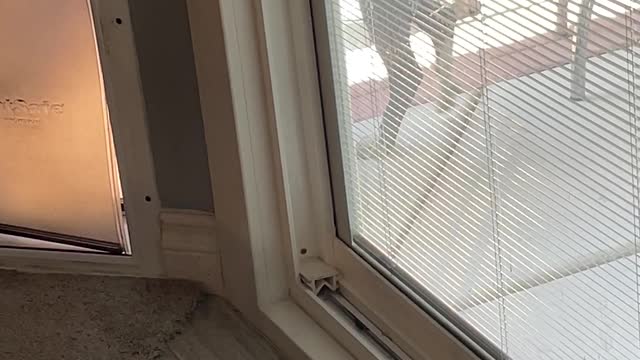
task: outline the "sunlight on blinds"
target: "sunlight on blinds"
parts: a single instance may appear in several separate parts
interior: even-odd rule
[[[402,270],[408,281],[417,282],[514,359],[640,359],[638,249],[640,233],[640,193],[638,145],[640,58],[640,2],[633,0],[453,0],[452,4],[431,0],[332,0],[327,8],[339,127],[354,243],[375,252],[386,266]]]

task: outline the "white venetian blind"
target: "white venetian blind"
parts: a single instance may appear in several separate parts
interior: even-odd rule
[[[351,214],[350,224],[355,244],[373,250],[389,268],[401,269],[407,280],[421,285],[513,359],[640,359],[638,248],[640,233],[640,195],[638,141],[640,66],[640,2],[633,0],[493,0],[442,2],[433,0],[328,0],[328,22],[345,180]]]

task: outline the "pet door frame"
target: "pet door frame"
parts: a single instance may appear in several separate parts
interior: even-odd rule
[[[123,194],[125,199],[127,222],[132,256],[67,252],[39,249],[0,248],[0,268],[6,268],[24,270],[80,272],[148,276],[162,275],[160,243],[161,237],[159,218],[160,202],[156,185],[144,104],[144,100],[129,9],[127,0],[87,0],[93,21],[106,98]]]

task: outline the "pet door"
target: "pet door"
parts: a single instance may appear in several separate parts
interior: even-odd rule
[[[0,32],[3,36],[0,60],[0,247],[20,247],[107,252],[123,254],[127,252],[125,223],[120,185],[105,96],[91,10],[87,0],[50,1],[46,0],[0,0]]]

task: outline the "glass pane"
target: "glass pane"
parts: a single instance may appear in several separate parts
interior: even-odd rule
[[[337,124],[327,124],[339,128],[344,176],[333,183],[346,185],[352,240],[353,246],[365,248],[408,283],[421,285],[427,300],[438,299],[459,324],[472,327],[514,359],[640,359],[640,329],[638,325],[638,241],[640,237],[638,151],[640,2],[629,0],[538,0],[451,0],[331,0],[326,5],[331,52],[331,72],[338,108]]]
[[[49,1],[45,0],[0,0],[0,31],[3,35],[0,63],[0,199],[0,223],[51,232],[78,236],[113,243],[121,243],[120,192],[111,137],[91,14],[86,0]]]

